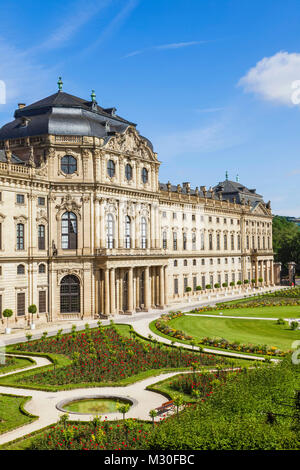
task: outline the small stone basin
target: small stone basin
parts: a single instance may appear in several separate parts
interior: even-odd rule
[[[129,404],[130,406],[134,405],[135,400],[123,397],[111,396],[85,396],[87,397],[74,398],[62,401],[55,406],[61,411],[68,413],[76,414],[89,415],[100,415],[114,413],[120,413],[118,409],[118,404]]]

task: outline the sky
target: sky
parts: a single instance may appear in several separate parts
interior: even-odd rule
[[[161,162],[160,181],[176,184],[189,181],[193,187],[202,185],[213,186],[224,179],[227,170],[232,181],[238,176],[241,183],[263,195],[266,201],[271,200],[273,214],[300,216],[300,35],[300,0],[94,0],[0,1],[0,126],[11,120],[19,102],[29,104],[56,92],[58,76],[63,76],[63,91],[90,100],[91,89],[95,89],[98,105],[105,107],[116,107],[119,115],[137,124],[139,132],[151,140]]]

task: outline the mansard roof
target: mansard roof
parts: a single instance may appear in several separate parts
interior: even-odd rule
[[[27,106],[17,109],[14,114],[15,120],[3,126],[0,130],[0,140],[30,136],[50,134],[55,135],[69,135],[92,136],[106,139],[105,138],[116,133],[122,133],[130,126],[136,127],[136,124],[125,119],[115,114],[115,108],[103,108],[98,105],[96,101],[88,101],[61,91]]]
[[[263,201],[263,196],[256,193],[256,189],[249,189],[238,181],[236,182],[227,179],[224,181],[220,182],[215,186],[213,187],[213,191],[217,194],[221,192],[222,194],[222,199],[227,200],[231,202],[242,203],[242,202],[246,203],[250,202],[250,203],[253,208],[258,203]]]
[[[13,153],[11,157],[11,162],[14,164],[25,164],[25,162],[15,155]],[[6,151],[0,149],[0,162],[2,162],[7,163],[8,159],[7,161]]]

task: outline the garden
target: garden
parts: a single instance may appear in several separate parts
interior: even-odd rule
[[[77,331],[74,326],[71,333],[63,335],[59,331],[55,337],[48,338],[44,335],[41,339],[18,344],[13,347],[17,353],[46,354],[55,364],[32,372],[19,373],[12,377],[3,378],[0,384],[22,386],[43,389],[57,389],[72,388],[94,384],[100,385],[123,384],[134,381],[143,374],[152,375],[158,371],[190,368],[192,363],[200,367],[213,367],[218,364],[226,366],[226,359],[214,355],[196,352],[192,352],[179,348],[163,345],[155,341],[146,340],[135,336],[127,325],[117,326],[113,324],[104,328],[99,321],[99,327],[91,330],[87,325],[84,331]]]

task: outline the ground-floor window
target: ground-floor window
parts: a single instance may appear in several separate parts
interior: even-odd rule
[[[39,291],[39,313],[46,313],[46,291]]]
[[[174,294],[178,294],[178,280],[176,277],[174,280]]]
[[[193,277],[193,290],[196,291],[197,283],[197,277]]]
[[[18,293],[17,296],[17,316],[24,316],[25,314],[25,293]]]
[[[60,293],[60,309],[61,313],[80,313],[80,284],[79,280],[76,276],[72,275],[68,275],[63,278],[61,282]]]

